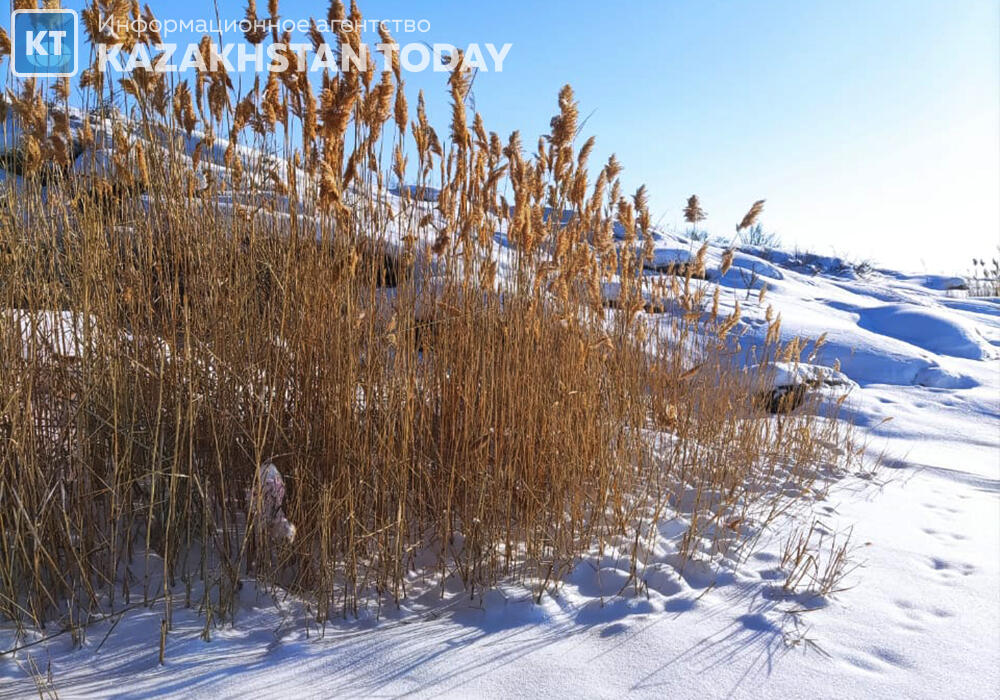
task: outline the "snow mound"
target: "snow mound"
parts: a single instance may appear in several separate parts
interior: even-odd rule
[[[980,385],[975,379],[951,369],[940,366],[935,363],[918,371],[913,381],[914,385],[943,389],[970,389]]]
[[[891,304],[883,306],[859,310],[859,324],[861,328],[906,342],[934,353],[967,359],[986,360],[995,358],[995,352],[976,326],[954,315],[911,304]]]
[[[765,366],[755,365],[750,367],[748,371],[752,374],[759,372],[770,380],[770,384],[775,387],[792,386],[801,385],[853,388],[858,385],[842,372],[832,368],[813,364],[785,362],[775,362]]]
[[[662,247],[654,250],[652,259],[646,262],[647,269],[658,270],[665,270],[673,265],[678,266],[692,262],[695,258],[695,254],[690,250],[682,248]]]
[[[765,260],[738,252],[733,255],[732,267],[737,268],[750,270],[760,276],[775,280],[782,280],[785,276],[779,268]]]

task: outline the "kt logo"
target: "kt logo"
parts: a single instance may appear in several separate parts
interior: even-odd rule
[[[12,73],[18,77],[61,77],[74,75],[78,68],[77,48],[78,40],[78,29],[77,14],[75,10],[53,9],[49,10],[15,10],[12,14]]]

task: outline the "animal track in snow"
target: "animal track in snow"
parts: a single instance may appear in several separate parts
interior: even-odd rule
[[[926,608],[904,599],[895,600],[896,609],[901,620],[897,623],[900,628],[915,632],[925,632],[929,626],[935,623],[956,616],[952,611],[939,607]]]
[[[847,662],[859,669],[875,673],[881,673],[893,669],[908,669],[913,668],[913,664],[906,656],[899,652],[889,648],[876,646],[864,649],[862,655],[851,655],[844,657]]]
[[[930,557],[928,563],[935,571],[939,572],[942,577],[951,578],[959,575],[964,576],[968,576],[976,571],[976,567],[971,564],[955,561],[951,561],[938,557]]]
[[[956,541],[961,541],[968,540],[969,536],[959,533],[953,533],[940,531],[933,528],[926,527],[921,530],[927,534],[935,537],[940,540],[947,541],[951,540]]]

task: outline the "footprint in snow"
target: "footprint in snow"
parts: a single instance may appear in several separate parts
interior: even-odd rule
[[[876,647],[865,650],[864,656],[851,656],[845,657],[846,661],[857,668],[866,671],[877,673],[886,671],[887,667],[901,669],[908,669],[913,667],[912,662],[899,652],[882,647]]]
[[[761,570],[757,572],[761,579],[769,581],[773,581],[785,578],[788,575],[779,568],[772,568],[770,569]]]
[[[889,665],[899,668],[912,668],[913,664],[902,654],[891,649],[880,647],[874,647],[870,653],[883,662]]]
[[[697,600],[693,598],[681,597],[669,599],[664,606],[664,611],[672,613],[681,613],[686,612],[697,606]]]
[[[757,613],[753,614],[745,614],[736,619],[746,630],[756,633],[772,633],[778,631],[777,627],[762,614]]]
[[[908,600],[895,600],[895,605],[901,615],[904,619],[897,623],[899,627],[910,631],[923,632],[928,629],[928,625],[937,620],[954,617],[954,612],[940,607],[924,608]]]
[[[931,557],[928,564],[936,571],[940,572],[944,576],[953,576],[957,575],[968,576],[975,572],[975,566],[967,563],[949,561],[945,559],[937,557]]]
[[[614,623],[606,626],[601,630],[599,636],[603,638],[621,635],[628,630],[628,625],[621,623]]]
[[[926,527],[921,530],[927,534],[944,541],[963,541],[969,539],[965,534],[945,532]]]

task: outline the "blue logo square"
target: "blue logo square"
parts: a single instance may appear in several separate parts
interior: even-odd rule
[[[77,57],[78,31],[77,13],[73,10],[55,9],[51,10],[17,10],[12,13],[12,71],[16,77],[61,77],[74,75],[78,70]]]

